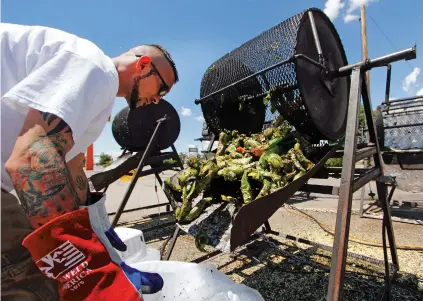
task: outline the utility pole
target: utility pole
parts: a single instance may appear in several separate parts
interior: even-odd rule
[[[366,12],[365,5],[361,5],[360,7],[361,13],[360,24],[361,22],[361,28],[362,48],[363,60],[367,60],[368,58],[367,34],[366,19]],[[360,217],[363,217],[364,211],[365,186],[364,185],[361,189],[360,212]],[[366,132],[366,127],[367,123],[365,119],[364,122],[363,134],[365,138],[368,144],[370,139],[368,129]],[[366,70],[365,76],[368,89],[370,89],[370,72]],[[369,157],[367,158],[366,158],[364,162],[364,166],[365,168],[369,167],[371,158]]]
[[[361,28],[362,46],[363,56],[363,60],[367,60],[368,58],[367,36],[366,19],[366,12],[365,5],[361,5]],[[370,73],[368,70],[366,73],[367,86],[370,87]]]
[[[360,24],[361,22],[361,30],[362,46],[362,50],[363,60],[367,60],[368,58],[368,50],[367,37],[366,16],[366,12],[365,5],[361,5],[360,7],[361,13]],[[368,89],[370,89],[370,72],[368,69],[365,74],[366,82]],[[368,132],[367,130],[365,137],[366,135],[366,140],[368,144],[369,142],[369,137]],[[366,122],[365,120],[365,125],[363,126],[366,126]]]

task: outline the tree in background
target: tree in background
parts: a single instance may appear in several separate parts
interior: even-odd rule
[[[184,164],[186,159],[187,155],[186,153],[180,152],[179,155],[180,159],[182,163],[183,164]]]
[[[112,164],[113,160],[112,156],[109,155],[104,153],[101,153],[100,156],[99,164],[104,167],[107,167]]]
[[[366,118],[363,104],[360,105],[359,120],[359,140],[362,140],[359,142],[365,142],[366,140],[366,133],[367,127],[366,122]],[[372,112],[372,116],[375,123],[376,114],[376,110],[373,110]]]
[[[358,138],[358,143],[365,143],[366,141],[366,133],[367,127],[366,122],[366,118],[363,104],[360,104],[359,119]],[[325,165],[328,167],[342,167],[343,159],[343,157],[339,158],[331,158],[327,161]],[[372,113],[373,118],[375,121],[376,115],[376,111],[375,109]]]

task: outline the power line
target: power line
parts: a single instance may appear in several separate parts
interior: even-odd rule
[[[391,45],[393,47],[394,51],[398,51],[398,49],[385,33],[383,31],[379,26],[375,20],[369,15],[370,18],[376,26],[380,32],[387,40]],[[408,61],[405,61],[412,70],[413,70],[413,68]]]

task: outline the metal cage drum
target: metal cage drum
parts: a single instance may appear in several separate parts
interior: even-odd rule
[[[211,64],[202,79],[200,93],[201,99],[195,102],[200,103],[205,120],[210,130],[217,135],[223,130],[231,130],[236,129],[243,133],[253,133],[261,131],[266,121],[270,121],[278,113],[309,140],[336,140],[344,134],[346,125],[349,84],[349,76],[329,79],[325,70],[336,70],[348,64],[341,41],[331,21],[320,9],[310,8],[286,20],[238,47]],[[321,47],[324,60],[324,64],[313,64],[307,57],[319,63],[319,58],[313,33],[309,12],[312,13],[317,34]],[[272,91],[271,102],[263,101],[268,91]]]

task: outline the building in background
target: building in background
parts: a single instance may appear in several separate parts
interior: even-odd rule
[[[194,145],[188,145],[188,156],[197,156],[198,154],[198,147],[197,147]]]
[[[204,120],[203,125],[201,136],[200,138],[194,139],[194,141],[200,141],[201,143],[201,153],[206,153],[210,144],[212,137],[212,135],[209,130],[205,121]],[[215,150],[217,148],[218,144],[218,137],[216,137],[211,149],[211,151]]]

